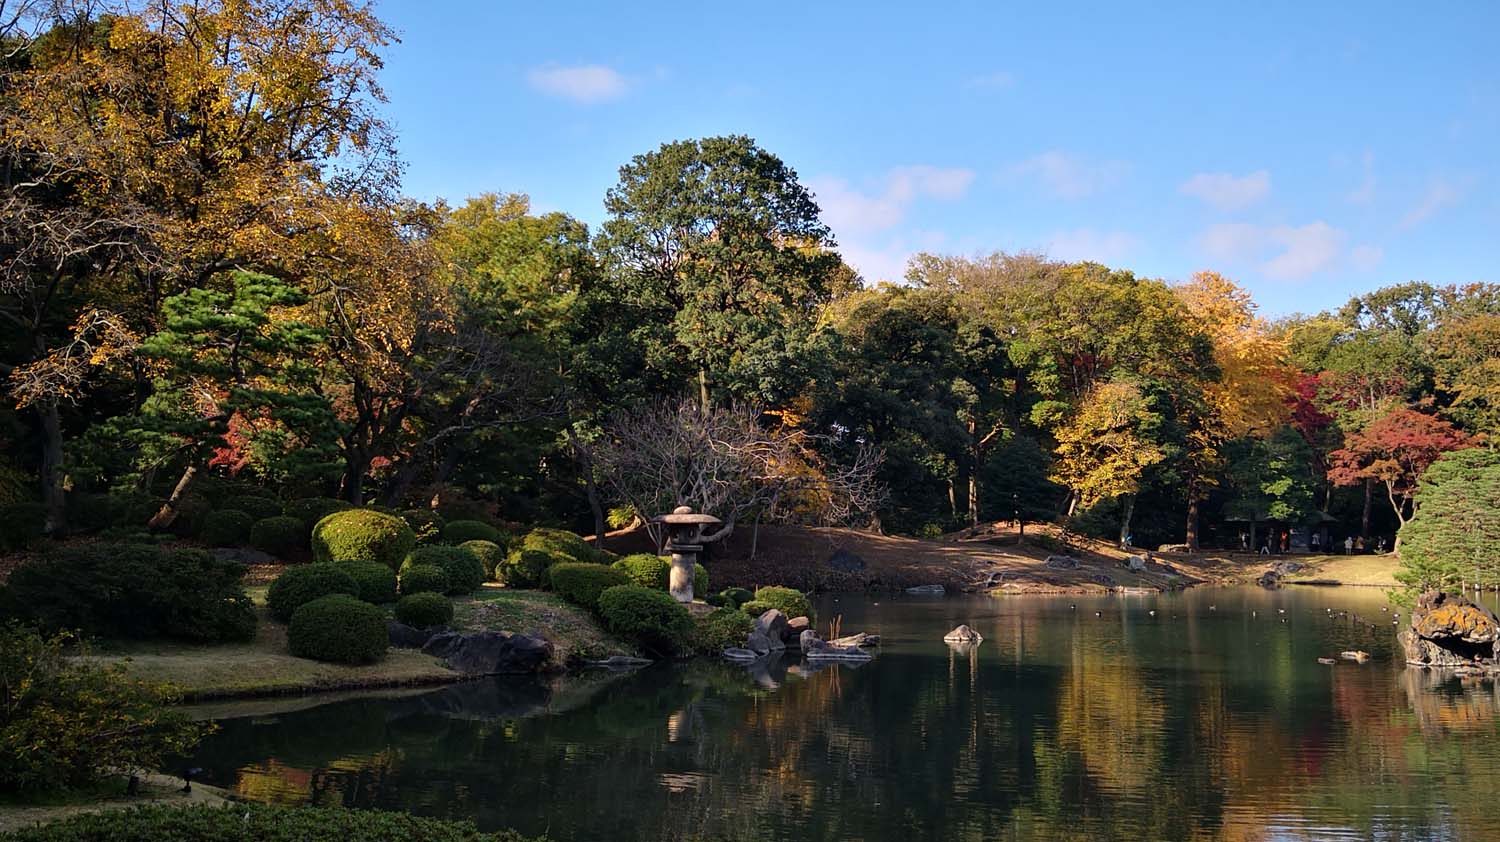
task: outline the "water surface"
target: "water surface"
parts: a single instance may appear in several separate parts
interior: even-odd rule
[[[1269,591],[1238,587],[1150,597],[830,598],[820,602],[820,626],[841,615],[843,630],[879,632],[885,642],[870,665],[810,670],[791,658],[758,671],[704,661],[652,667],[630,675],[543,683],[502,678],[391,698],[363,697],[287,713],[225,719],[195,760],[208,780],[254,800],[405,809],[423,815],[472,818],[486,829],[508,827],[558,840],[872,840],[1281,839],[1500,840],[1500,698],[1492,681],[1453,679],[1406,668],[1395,661],[1391,610],[1379,591],[1352,588]],[[953,650],[940,637],[960,621],[974,626],[987,640],[968,651]],[[1369,651],[1370,663],[1318,664],[1346,648]]]

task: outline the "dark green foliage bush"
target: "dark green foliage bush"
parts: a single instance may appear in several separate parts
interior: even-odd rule
[[[717,654],[728,648],[735,647],[743,647],[754,625],[752,618],[742,612],[727,608],[721,608],[708,614],[695,617],[692,641],[694,650],[702,654]]]
[[[495,569],[504,559],[505,553],[500,545],[491,541],[477,539],[463,542],[459,546],[468,551],[480,560],[486,580],[492,580],[495,575]]]
[[[232,509],[223,509],[210,512],[205,516],[200,536],[204,542],[217,547],[227,547],[243,545],[247,541],[254,522],[253,516],[244,511]]]
[[[666,559],[650,554],[642,553],[625,556],[614,562],[611,566],[625,573],[638,586],[664,591],[669,587],[670,562]]]
[[[207,642],[251,639],[255,631],[254,609],[240,582],[245,568],[237,563],[219,560],[203,550],[164,549],[155,545],[96,542],[65,547],[29,561],[13,571],[0,593],[0,615],[38,625],[45,631],[77,630],[87,635],[115,638],[172,638]]]
[[[410,552],[403,563],[403,567],[410,566],[430,565],[439,567],[444,571],[448,586],[446,592],[454,594],[467,594],[476,590],[484,583],[483,566],[479,559],[471,552],[459,546],[439,546],[419,547]]]
[[[566,601],[592,611],[597,609],[599,596],[605,589],[630,583],[629,577],[623,572],[606,565],[567,561],[552,565],[547,572],[552,590]]]
[[[662,656],[669,656],[685,650],[690,646],[693,624],[688,610],[664,591],[632,585],[620,585],[603,590],[598,601],[598,612],[605,625],[611,632],[636,643],[646,650]]]
[[[290,807],[238,803],[221,806],[175,806],[155,805],[79,815],[0,836],[4,842],[104,842],[108,840],[163,842],[359,842],[387,842],[398,839],[413,842],[529,842],[525,837],[511,831],[480,833],[472,823],[424,818],[401,812],[315,807]]]
[[[571,556],[551,553],[543,550],[523,548],[511,551],[496,567],[494,580],[511,588],[536,588],[544,585],[547,572],[556,563],[575,561]]]
[[[267,593],[267,604],[273,617],[284,623],[290,620],[298,608],[305,604],[331,594],[340,594],[358,597],[359,590],[356,581],[344,565],[328,563],[315,563],[291,567],[282,572],[271,584]]]
[[[417,592],[402,597],[395,606],[395,616],[400,622],[418,628],[427,628],[445,625],[451,621],[454,611],[452,601],[438,592]]]
[[[176,514],[170,528],[175,534],[185,537],[197,537],[201,534],[205,519],[214,508],[206,496],[194,493],[183,494],[178,502]]]
[[[370,663],[384,658],[389,642],[386,615],[382,609],[346,594],[336,593],[316,599],[301,606],[292,614],[288,629],[288,648],[294,656],[329,662],[353,664]]]
[[[103,494],[84,492],[74,492],[67,495],[65,506],[65,512],[70,530],[78,532],[90,532],[105,528],[110,524],[110,506],[108,496]]]
[[[319,561],[378,561],[396,569],[416,544],[416,536],[402,519],[398,517],[369,509],[352,509],[328,514],[313,527],[311,544],[315,559]]]
[[[575,561],[590,563],[604,563],[605,559],[602,554],[577,534],[564,530],[545,528],[537,528],[528,533],[522,541],[523,548],[539,550],[569,556]]]
[[[0,506],[0,551],[10,552],[26,549],[42,537],[46,514],[45,505],[26,501]]]
[[[484,522],[475,520],[456,520],[448,523],[442,530],[442,538],[445,543],[457,545],[472,540],[484,540],[499,544],[504,540],[503,535],[498,529]]]
[[[721,592],[721,594],[730,605],[737,608],[750,601],[755,597],[749,589],[738,587],[731,587]]]
[[[490,505],[482,501],[461,498],[441,500],[435,508],[448,522],[463,520],[487,521],[491,520],[491,509]]]
[[[254,522],[250,532],[250,546],[277,557],[305,546],[305,531],[300,521],[294,517],[279,515]]]
[[[397,601],[397,574],[385,565],[378,562],[358,561],[337,563],[354,581],[356,588],[356,596],[363,601],[375,604],[384,604]]]
[[[750,600],[740,605],[738,610],[752,618],[758,617],[775,606],[769,603],[761,602],[757,600]]]
[[[705,603],[716,608],[725,607],[732,609],[737,607],[733,605],[721,594],[711,594],[703,599]]]
[[[121,665],[101,667],[65,655],[72,638],[62,635],[46,638],[15,625],[0,626],[0,682],[4,703],[0,708],[0,792],[39,794],[86,786],[114,773],[159,770],[170,756],[186,754],[208,729],[171,707],[180,699],[167,688],[131,680]]]
[[[399,512],[399,516],[411,528],[417,539],[419,545],[435,544],[440,540],[446,523],[445,519],[438,513],[428,509],[412,509]],[[447,543],[458,543],[450,541]]]
[[[161,507],[164,501],[142,491],[112,491],[108,496],[110,513],[109,520],[111,526],[144,529],[151,518]]]
[[[354,508],[348,501],[324,497],[312,497],[292,500],[285,505],[285,514],[300,519],[306,530],[306,534],[310,536],[312,530],[317,523],[329,514]]]
[[[768,586],[755,590],[754,602],[781,610],[789,619],[799,617],[813,618],[812,607],[806,595],[796,589],[777,586]]]
[[[705,567],[701,564],[695,562],[694,569],[694,594],[695,598],[701,598],[709,593],[710,589],[710,582],[708,573]]]
[[[435,565],[419,564],[405,567],[400,571],[399,578],[400,591],[403,595],[424,592],[445,593],[448,589],[447,575],[443,568]]]
[[[230,498],[217,508],[224,509],[234,509],[247,512],[257,521],[280,516],[284,514],[283,505],[277,500],[269,497],[254,495],[243,495]]]

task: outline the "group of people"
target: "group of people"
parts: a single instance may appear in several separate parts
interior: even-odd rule
[[[1278,534],[1267,534],[1258,550],[1260,555],[1269,555],[1275,553],[1286,553],[1290,551],[1290,531],[1282,529]],[[1364,553],[1367,548],[1364,538],[1351,535],[1342,542],[1344,554],[1351,555],[1357,552]],[[1323,552],[1321,533],[1315,532],[1309,538],[1309,550],[1313,553]],[[1386,537],[1377,535],[1374,545],[1374,552],[1383,555],[1386,551]],[[1249,532],[1240,532],[1240,549],[1244,552],[1251,552]],[[1337,545],[1333,545],[1328,550],[1335,550]]]

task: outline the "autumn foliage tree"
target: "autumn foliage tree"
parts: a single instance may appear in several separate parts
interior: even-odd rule
[[[1406,408],[1396,408],[1377,418],[1364,428],[1348,436],[1343,448],[1331,454],[1329,478],[1338,485],[1353,485],[1370,480],[1384,485],[1393,512],[1403,526],[1408,522],[1412,497],[1424,473],[1442,454],[1472,446],[1471,436],[1444,420]]]

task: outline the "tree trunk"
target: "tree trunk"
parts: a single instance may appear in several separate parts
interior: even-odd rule
[[[1199,548],[1199,516],[1200,502],[1197,494],[1193,491],[1189,492],[1185,542],[1189,552],[1197,552]]]
[[[706,369],[700,368],[698,375],[699,385],[700,411],[706,415],[709,410],[709,402],[708,379]]]
[[[752,542],[749,555],[750,559],[756,558],[758,547],[758,534],[761,521],[761,512],[757,511],[752,530]]]
[[[1364,542],[1368,543],[1372,510],[1373,486],[1373,479],[1367,478],[1364,485],[1364,497],[1361,521],[1360,537]]]
[[[592,467],[591,453],[578,437],[571,424],[566,431],[584,479],[587,500],[593,517],[595,534],[595,545],[599,550],[604,548],[606,525],[605,517]]]
[[[148,522],[147,526],[150,531],[157,531],[164,530],[172,526],[178,513],[181,499],[194,479],[198,470],[196,466],[188,466],[179,479],[169,497],[158,511]]]
[[[947,494],[950,505],[950,510],[954,519],[957,519],[958,514],[955,485],[954,479],[950,477],[947,481]]]
[[[1135,495],[1131,494],[1126,496],[1122,513],[1119,542],[1122,547],[1126,546],[1132,536],[1131,531],[1131,525],[1135,504]]]
[[[363,504],[363,481],[369,467],[370,459],[362,449],[351,449],[346,457],[346,467],[341,494],[344,500],[357,506]]]
[[[980,523],[979,506],[979,497],[978,474],[977,468],[970,473],[968,487],[968,504],[971,524],[976,526]]]
[[[37,407],[43,431],[43,448],[40,475],[43,499],[46,511],[43,530],[46,535],[59,535],[66,527],[65,498],[63,484],[63,442],[59,412],[55,401],[47,401]]]
[[[398,508],[406,496],[421,470],[421,462],[413,454],[403,461],[382,498],[384,505],[393,508]]]

